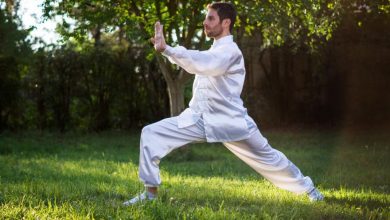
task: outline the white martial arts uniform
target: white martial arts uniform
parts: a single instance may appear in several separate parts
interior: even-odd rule
[[[159,171],[159,163],[162,158],[175,149],[192,142],[221,142],[232,152],[255,170],[277,186],[295,193],[304,193],[314,189],[313,183],[309,177],[304,177],[298,168],[286,158],[284,154],[272,148],[261,134],[252,118],[248,116],[246,109],[240,96],[243,87],[245,76],[244,60],[241,51],[233,40],[233,36],[229,35],[214,41],[212,47],[207,51],[188,50],[183,47],[167,47],[163,53],[171,62],[176,64],[195,76],[193,87],[193,96],[187,109],[182,112],[179,116],[168,118],[147,126],[143,128],[141,136],[139,174],[141,180],[148,187],[160,186],[161,182]]]

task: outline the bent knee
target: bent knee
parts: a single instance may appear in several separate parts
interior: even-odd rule
[[[146,137],[151,137],[149,136],[153,135],[154,131],[153,133],[153,125],[151,124],[152,125],[148,125],[144,127],[143,128],[141,132],[141,139],[144,139]]]
[[[156,140],[159,140],[159,137],[156,136],[158,135],[156,132],[156,126],[153,125],[155,124],[150,124],[152,125],[148,125],[143,128],[141,134],[140,147],[143,148],[148,147],[150,148],[155,146],[156,144]]]

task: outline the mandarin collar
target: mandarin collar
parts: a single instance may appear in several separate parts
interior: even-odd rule
[[[230,43],[233,42],[233,37],[232,35],[229,35],[225,36],[217,40],[214,39],[214,41],[212,47],[217,47],[215,46],[221,45],[226,43]]]

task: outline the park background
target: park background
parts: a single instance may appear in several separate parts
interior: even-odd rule
[[[389,216],[389,178],[390,84],[390,2],[386,0],[314,0],[296,1],[286,0],[232,1],[239,12],[233,36],[244,55],[247,74],[242,97],[249,113],[274,146],[284,152],[316,181],[330,199],[331,204],[309,205],[302,199],[295,200],[263,182],[255,183],[260,177],[239,161],[228,155],[220,145],[208,149],[205,145],[179,151],[167,159],[165,175],[170,176],[160,202],[149,206],[132,208],[130,213],[118,208],[119,201],[138,191],[136,171],[139,134],[142,127],[166,117],[177,115],[187,106],[190,99],[193,76],[170,64],[160,55],[155,53],[149,40],[153,33],[153,23],[158,20],[163,24],[168,43],[194,49],[206,49],[213,43],[201,32],[207,1],[169,0],[165,1],[59,0],[44,0],[40,6],[42,13],[38,20],[42,21],[55,19],[58,39],[52,43],[31,35],[37,27],[24,25],[21,0],[0,0],[0,152],[1,174],[0,205],[5,217],[16,218],[22,217],[95,218],[161,218],[229,218],[295,218],[385,218]],[[186,181],[190,184],[206,181],[199,177],[208,178],[217,186],[231,179],[231,187],[246,182],[259,188],[266,188],[272,195],[262,191],[258,193],[260,211],[250,204],[257,204],[256,196],[236,210],[237,204],[220,194],[215,197],[201,194],[194,202],[185,199]],[[47,169],[47,165],[63,171],[64,179]],[[79,181],[58,185],[69,177],[80,176]],[[98,185],[98,181],[120,184],[119,188]],[[99,200],[83,203],[88,194],[94,194]],[[108,210],[102,211],[101,199],[110,201]],[[174,173],[184,181],[184,187],[177,186]],[[178,188],[174,203],[168,198],[174,193],[170,186]],[[95,172],[95,183],[84,175]],[[226,186],[222,190],[225,195],[235,191]],[[88,182],[95,191],[81,187]],[[275,195],[283,195],[284,200],[273,200]],[[207,192],[206,183],[197,187]],[[186,178],[182,176],[191,175],[191,171],[199,176]],[[43,182],[48,185],[47,189],[38,188]],[[77,205],[70,203],[71,199],[81,202]],[[184,169],[174,167],[179,162]],[[298,208],[286,210],[292,204]],[[97,161],[89,161],[94,154]],[[65,167],[58,165],[58,161],[65,163]],[[102,169],[94,170],[91,164]],[[221,155],[215,157],[214,150]],[[102,191],[109,194],[96,193]]]

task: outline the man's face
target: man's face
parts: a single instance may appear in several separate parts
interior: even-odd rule
[[[221,21],[216,10],[210,8],[209,10],[208,8],[208,12],[205,19],[203,23],[204,27],[204,31],[207,37],[213,38],[217,38],[222,34],[223,30]]]

